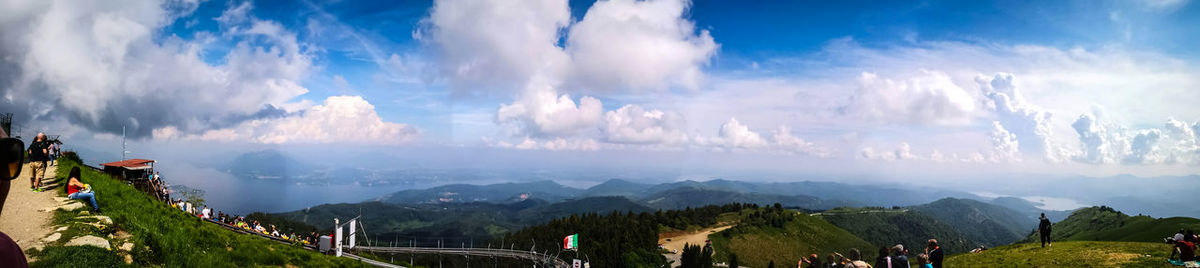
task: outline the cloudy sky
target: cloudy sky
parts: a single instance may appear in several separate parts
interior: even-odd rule
[[[124,131],[135,144],[179,145],[183,148],[248,148],[304,146],[365,147],[390,151],[455,151],[452,155],[422,161],[488,161],[511,157],[527,163],[572,162],[582,167],[667,166],[671,168],[804,171],[822,174],[912,172],[967,174],[985,171],[1106,176],[1128,174],[1144,176],[1200,174],[1200,37],[1200,4],[1187,0],[1102,1],[752,1],[613,0],[609,1],[530,0],[526,1],[238,1],[204,0],[28,1],[0,1],[0,112],[13,112],[21,135],[44,130],[84,144],[113,143]]]

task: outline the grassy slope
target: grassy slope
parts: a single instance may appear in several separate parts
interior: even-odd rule
[[[1108,208],[1098,207],[1091,207],[1078,210],[1066,219],[1053,225],[1052,238],[1057,241],[1118,241],[1141,242],[1162,242],[1162,238],[1170,236],[1182,229],[1200,230],[1200,219],[1184,217],[1161,218],[1157,219],[1146,216],[1129,216],[1123,213]],[[1025,242],[1036,242],[1038,238],[1036,233],[1026,238]]]
[[[784,228],[762,227],[749,227],[742,233],[726,237],[725,234],[728,230],[721,233],[708,235],[716,251],[714,258],[718,261],[727,261],[728,256],[727,252],[731,251],[737,254],[741,265],[751,267],[766,267],[772,259],[778,267],[788,267],[788,264],[795,263],[800,257],[815,253],[822,256],[835,251],[845,254],[851,248],[857,248],[864,252],[875,252],[870,244],[847,231],[839,228],[818,217],[811,216],[801,213],[792,220],[786,223]]]
[[[297,247],[282,244],[258,237],[235,233],[186,215],[105,174],[82,166],[84,183],[89,183],[96,190],[99,203],[105,214],[113,219],[117,228],[131,232],[135,238],[135,246],[132,254],[136,265],[161,265],[169,267],[228,267],[297,265],[304,267],[358,267],[363,265],[356,261],[328,256]],[[87,262],[94,259],[106,261],[93,267],[109,266],[109,258],[80,258],[71,254],[59,254],[63,252],[90,252],[96,256],[96,250],[77,247],[53,247],[46,247],[45,253],[34,266],[54,267],[75,265],[90,266]],[[60,158],[57,177],[65,177],[72,167],[80,166],[79,162]],[[116,253],[108,252],[111,257]]]
[[[1052,247],[1042,249],[1039,244],[1029,243],[1009,245],[990,249],[980,253],[969,253],[956,255],[948,257],[945,263],[945,267],[1162,267],[1169,266],[1166,261],[1169,254],[1170,246],[1164,243],[1124,242],[1070,241],[1054,243]]]
[[[928,239],[933,238],[937,239],[942,247],[949,254],[965,252],[977,246],[976,242],[971,241],[952,227],[931,217],[915,211],[897,212],[892,211],[875,213],[853,213],[864,209],[849,209],[842,208],[828,211],[831,215],[821,215],[825,220],[875,245],[884,246],[890,246],[900,243],[911,249],[922,249]],[[870,256],[875,256],[876,248],[864,254]]]

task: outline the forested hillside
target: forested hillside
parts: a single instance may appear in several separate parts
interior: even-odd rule
[[[852,247],[868,253],[876,247],[846,231],[833,225],[820,218],[775,206],[744,210],[737,213],[738,225],[716,234],[709,235],[715,249],[715,259],[722,262],[728,261],[732,254],[736,254],[742,266],[757,267],[766,267],[772,261],[778,264],[793,263],[800,258],[814,253],[822,256],[835,252],[845,253]]]

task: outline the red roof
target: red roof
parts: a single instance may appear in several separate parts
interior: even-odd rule
[[[140,159],[130,159],[121,161],[114,162],[101,164],[102,166],[121,167],[130,168],[134,168],[145,167],[149,165],[149,163],[154,163],[154,160]]]

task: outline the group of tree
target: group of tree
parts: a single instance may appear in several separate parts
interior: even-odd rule
[[[713,248],[710,246],[695,245],[689,244],[685,244],[683,252],[681,254],[680,263],[680,267],[685,268],[709,268],[713,267],[713,261],[712,257],[713,253]]]
[[[722,233],[726,237],[742,233],[751,228],[762,228],[766,227],[779,228],[783,228],[788,222],[793,220],[796,216],[795,211],[790,211],[783,208],[781,204],[775,203],[773,206],[749,210],[748,214],[744,214],[738,224],[738,225]],[[756,206],[747,208],[758,208]]]
[[[590,213],[552,220],[545,224],[531,227],[508,234],[496,242],[516,244],[516,248],[527,248],[540,252],[548,252],[553,255],[577,257],[590,261],[592,267],[660,267],[666,264],[666,260],[657,250],[657,235],[658,225],[653,214],[647,213],[634,214],[630,212],[622,213],[614,212],[606,215]],[[564,236],[578,234],[578,247],[576,253],[562,252]]]
[[[718,218],[721,214],[731,212],[737,212],[749,208],[759,208],[757,204],[732,203],[723,205],[712,205],[695,208],[686,208],[682,210],[678,210],[658,211],[653,214],[655,220],[662,225],[676,229],[686,229],[690,226],[709,226],[717,223]]]

